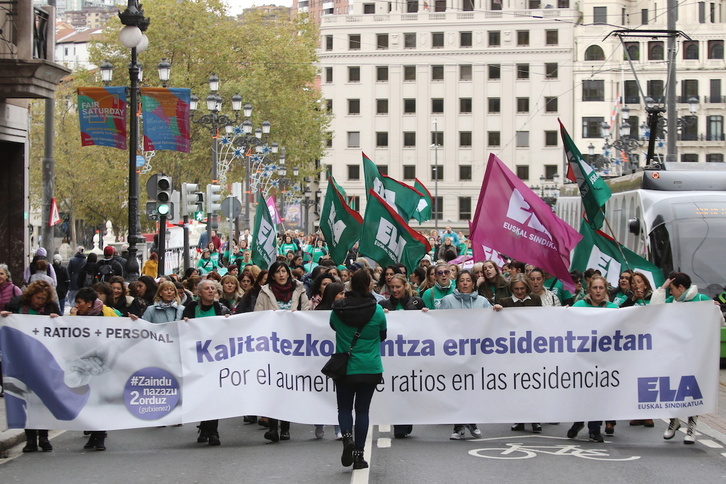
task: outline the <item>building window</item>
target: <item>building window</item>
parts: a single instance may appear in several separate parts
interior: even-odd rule
[[[530,38],[530,34],[528,30],[523,30],[525,31],[518,31],[516,32],[517,40],[517,45],[520,46],[529,46],[530,41],[529,36]]]
[[[460,32],[460,47],[472,47],[473,43],[472,31],[462,31],[464,32]]]
[[[636,104],[640,102],[639,90],[637,81],[633,80],[625,80],[624,83],[624,102],[627,104]]]
[[[530,9],[540,9],[541,7],[541,0],[529,0],[528,7]]]
[[[418,12],[418,0],[406,0],[406,12],[409,13],[414,13]]]
[[[699,59],[699,50],[698,41],[684,41],[682,46],[683,50],[683,60],[695,60]]]
[[[662,41],[649,41],[648,44],[648,60],[664,60],[664,46]]]
[[[516,102],[517,112],[520,113],[528,113],[529,111],[529,99],[528,97],[526,98],[516,98]]]
[[[416,33],[404,33],[404,48],[409,49],[417,48],[416,47]]]
[[[558,112],[558,98],[556,97],[545,97],[545,112],[551,113],[556,112]]]
[[[333,111],[333,101],[332,99],[328,99],[327,101],[326,99],[326,108],[327,112],[332,113]]]
[[[333,68],[331,67],[326,67],[325,70],[325,83],[332,83],[333,81]]]
[[[326,134],[325,142],[326,148],[332,148],[333,146],[333,132],[328,131]],[[332,166],[331,169],[332,171]]]
[[[349,66],[348,69],[348,82],[353,83],[361,82],[360,81],[360,67],[356,66]]]
[[[698,2],[698,22],[702,24],[707,22],[706,21],[706,2]]]
[[[432,65],[431,68],[432,78],[431,76],[432,81],[443,81],[444,79],[444,66],[442,65]]]
[[[385,33],[386,34],[378,34],[376,35],[377,43],[377,49],[380,50],[387,50],[389,47],[389,34]]]
[[[415,114],[416,112],[416,99],[414,98],[403,99],[404,107],[403,105],[404,110],[404,114]]]
[[[492,97],[488,98],[488,113],[491,114],[497,114],[501,112],[501,98],[497,97]]]
[[[375,12],[375,3],[367,3],[363,5],[364,9],[363,13],[366,14],[374,14]]]
[[[376,146],[379,147],[388,147],[388,132],[376,132]]]
[[[529,64],[518,64],[516,65],[517,71],[517,79],[524,80],[529,79]]]
[[[469,64],[459,65],[459,75],[460,73],[459,80],[462,81],[472,81],[472,65]]]
[[[558,77],[558,63],[546,63],[545,66],[545,78],[548,79],[557,79]]]
[[[348,176],[348,180],[352,181],[356,180],[360,180],[360,167],[359,163],[354,165],[347,165]]]
[[[406,147],[415,147],[416,145],[416,133],[414,132],[403,132],[403,146]]]
[[[602,138],[602,124],[604,121],[604,117],[582,117],[583,133],[582,138]]]
[[[529,180],[529,166],[527,165],[516,165],[516,174],[519,179],[525,181]]]
[[[360,50],[361,46],[361,35],[359,34],[351,34],[348,36],[349,42],[349,50],[353,51],[354,50]]]
[[[389,99],[377,99],[376,102],[376,114],[381,115],[387,115],[389,111],[388,100]]]
[[[435,180],[442,181],[444,177],[444,168],[442,164],[438,164],[438,166],[436,165],[431,165],[431,180]]]
[[[707,140],[712,141],[724,141],[724,126],[723,121],[724,117],[721,115],[712,115],[707,117]]]
[[[459,110],[460,114],[470,114],[472,111],[472,98],[459,98],[460,103],[460,108]]]
[[[593,101],[604,101],[604,80],[584,80],[582,86],[582,102]]]
[[[489,0],[489,10],[495,11],[499,11],[502,10],[502,0]]]
[[[648,25],[649,22],[648,9],[641,9],[641,24],[644,25]]]
[[[439,114],[444,112],[444,99],[442,98],[433,98],[435,99],[431,99],[431,107],[432,111],[430,111],[434,114]]]
[[[347,147],[350,148],[360,148],[360,132],[347,132]]]
[[[472,132],[470,131],[460,131],[459,134],[459,143],[460,147],[465,148],[470,148],[472,145]]]
[[[592,45],[587,48],[585,52],[584,61],[604,61],[605,57],[603,49],[597,45]]]
[[[708,40],[708,59],[717,59],[724,60],[724,40]]]
[[[433,32],[432,35],[432,48],[443,48],[444,46],[444,33],[442,32]]]
[[[641,59],[639,53],[640,49],[640,44],[637,42],[625,42],[624,44],[626,53],[627,55],[624,54],[624,60],[631,59],[629,60],[636,61]]]
[[[463,0],[463,11],[474,11],[474,0]]]
[[[408,66],[404,66],[404,81],[415,81],[416,79],[416,66],[406,65]]]
[[[558,37],[558,30],[546,30],[545,33],[545,37],[546,45],[550,45],[553,46],[558,45],[559,40]]]
[[[657,103],[662,103],[665,101],[664,92],[664,80],[649,80],[646,87],[647,89],[647,96],[651,97]]]
[[[328,51],[332,51],[333,49],[333,35],[326,35],[325,38],[325,50]]]
[[[348,114],[351,115],[359,115],[360,113],[360,100],[358,99],[348,99]]]
[[[459,180],[462,181],[471,181],[472,179],[472,166],[470,165],[460,165],[459,168]]]
[[[708,153],[710,154],[706,154],[706,162],[712,162],[723,163],[724,161],[724,155],[721,153]]]
[[[433,202],[432,211],[432,218],[435,220],[442,220],[443,206],[443,197],[439,196],[440,197],[432,197],[432,204]]]
[[[690,162],[697,163],[698,161],[698,154],[694,153],[682,153],[680,161],[683,162]]]
[[[416,166],[414,165],[403,165],[403,179],[406,180],[415,180],[416,176]]]
[[[499,131],[491,131],[487,132],[487,145],[491,147],[499,147],[501,144],[501,135]]]
[[[458,197],[459,205],[459,220],[467,220],[471,219],[471,197]]]
[[[690,97],[694,97],[699,99],[698,79],[685,79],[681,81],[682,91],[682,98],[678,102],[687,103]]]
[[[389,78],[389,68],[386,66],[378,66],[376,69],[376,80],[379,82],[387,82]]]
[[[515,137],[516,147],[528,147],[530,146],[529,137],[529,131],[516,131],[515,133]]]
[[[388,175],[388,165],[377,165],[378,171],[383,175]]]
[[[721,92],[722,92],[721,87],[721,79],[710,79],[709,82],[710,90],[708,100],[708,102],[713,103],[719,103],[724,102]]]
[[[431,131],[431,144],[434,145],[438,145],[439,147],[443,147],[444,143],[444,135],[442,131]]]
[[[546,131],[545,132],[545,146],[549,147],[558,145],[558,132],[555,130],[548,130]]]
[[[501,77],[501,65],[499,64],[489,64],[488,67],[488,79],[491,80],[499,80]]]
[[[501,46],[501,31],[488,31],[488,46],[491,47],[497,47]]]
[[[607,7],[593,7],[593,24],[607,24]]]

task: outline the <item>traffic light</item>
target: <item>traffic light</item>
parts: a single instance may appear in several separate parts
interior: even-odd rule
[[[216,212],[221,210],[221,186],[213,184],[208,184],[206,194],[206,212],[211,213]]]
[[[189,215],[193,215],[197,210],[197,196],[198,184],[187,183],[183,183],[181,187],[181,216]]]
[[[158,174],[155,179],[154,192],[154,197],[156,201],[156,212],[159,216],[163,216],[169,218],[173,218],[173,203],[171,203],[172,185],[172,178],[166,175]]]

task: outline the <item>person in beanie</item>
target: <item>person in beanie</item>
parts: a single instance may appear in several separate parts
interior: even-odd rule
[[[23,280],[26,286],[29,282],[31,277],[37,270],[37,261],[41,259],[47,261],[47,252],[45,248],[41,247],[37,249],[37,250],[31,262],[24,272],[23,276]],[[53,286],[57,286],[57,280],[55,272],[51,264],[48,264],[48,267],[46,271],[47,275],[51,278],[53,282]]]
[[[104,258],[97,263],[96,276],[96,280],[102,282],[109,282],[111,277],[116,276],[123,276],[124,272],[122,264],[118,261],[114,259],[115,251],[114,247],[109,245],[104,248]]]

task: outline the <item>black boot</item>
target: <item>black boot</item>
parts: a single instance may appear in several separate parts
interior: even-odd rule
[[[348,467],[352,465],[354,461],[353,453],[355,448],[353,440],[352,432],[345,432],[342,439],[343,445],[343,450],[341,458],[341,463],[344,467]]]
[[[217,446],[221,445],[221,442],[219,436],[217,432],[216,432],[209,434],[208,440],[208,444],[211,446]]]
[[[198,434],[197,443],[207,443],[209,437],[206,431],[202,428],[202,424],[200,424],[200,425],[196,427],[200,430],[198,430]]]
[[[364,458],[364,449],[360,448],[356,448],[353,452],[353,458],[354,460],[353,465],[353,469],[364,469],[369,467],[368,463]]]
[[[264,438],[273,442],[277,442],[281,439],[278,430],[278,420],[270,418],[268,421],[269,422],[268,429],[270,429],[264,433]]]
[[[27,442],[22,451],[23,453],[38,452],[37,431],[33,430],[26,429],[25,432]]]
[[[95,449],[96,447],[97,439],[97,435],[95,432],[91,432],[90,435],[89,439],[85,445],[84,444],[84,449]]]
[[[102,431],[101,432],[97,432],[95,448],[95,450],[100,451],[106,451],[105,442],[106,433]]]
[[[48,430],[38,430],[38,445],[40,449],[44,452],[50,452],[54,449],[48,439]]]

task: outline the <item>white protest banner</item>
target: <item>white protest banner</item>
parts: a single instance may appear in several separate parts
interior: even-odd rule
[[[709,302],[604,310],[585,308],[514,308],[501,310],[401,311],[388,313],[388,340],[382,344],[384,380],[373,399],[370,422],[374,424],[415,424],[465,422],[488,423],[528,421],[562,421],[683,417],[716,411],[718,384],[719,309]],[[40,316],[9,316],[0,330],[5,365],[9,355],[13,367],[31,362],[30,353],[8,351],[7,331],[15,331],[45,347],[66,373],[74,374],[73,365],[63,367],[65,361],[76,361],[106,343],[122,348],[113,364],[87,381],[91,393],[104,393],[87,401],[77,417],[60,419],[42,408],[49,400],[27,398],[28,422],[39,428],[106,429],[137,427],[257,414],[308,424],[336,423],[334,383],[319,373],[335,342],[325,311],[297,312],[271,311],[228,317],[212,317],[157,326],[118,318],[51,318]],[[176,374],[172,345],[148,337],[136,343],[113,335],[122,330],[154,331],[177,342],[182,369]],[[181,400],[169,400],[173,389],[168,373],[180,384]],[[66,336],[52,337],[45,328],[65,329]],[[144,420],[139,409],[145,405],[146,416],[159,414],[159,420]],[[73,336],[84,326],[93,330],[86,336]],[[129,392],[137,391],[136,406],[129,404]],[[166,398],[163,403],[139,398]],[[35,391],[31,382],[25,382],[31,392]],[[169,411],[158,408],[173,405]]]

